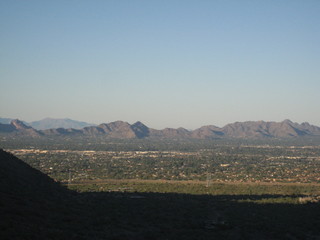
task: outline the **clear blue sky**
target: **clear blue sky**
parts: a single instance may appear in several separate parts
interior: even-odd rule
[[[307,121],[320,126],[320,0],[241,0],[193,0],[147,0],[143,1],[105,0],[84,1],[78,0],[49,1],[43,0],[0,1],[0,117],[8,117],[31,121],[48,117],[73,119],[96,123],[124,120],[130,123],[140,120],[150,127],[161,129],[165,127],[183,127],[192,129],[205,125],[223,126],[230,122],[251,120],[280,121],[287,119],[297,122]]]

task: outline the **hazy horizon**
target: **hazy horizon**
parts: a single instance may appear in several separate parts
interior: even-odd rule
[[[286,119],[299,123],[304,122],[320,126],[319,98],[320,80],[320,1],[313,0],[271,1],[119,1],[23,1],[0,1],[0,113],[1,117],[16,118],[30,122],[46,118],[67,118],[96,124],[120,120],[132,123],[140,121],[152,128],[162,129],[167,127],[193,129],[206,125],[215,125],[221,127],[229,123],[248,121],[282,121]]]

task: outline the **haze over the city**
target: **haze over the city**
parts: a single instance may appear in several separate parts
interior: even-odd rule
[[[256,1],[58,1],[0,1],[0,117],[17,118],[27,121],[39,120],[46,117],[75,119],[92,123],[100,123],[121,120],[133,123],[139,120],[153,128],[180,127],[191,129],[210,124],[221,126],[231,122],[251,120],[280,121],[287,119],[297,122],[307,122],[320,126],[319,98],[320,80],[320,0]]]

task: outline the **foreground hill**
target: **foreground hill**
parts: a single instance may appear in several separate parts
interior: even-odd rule
[[[35,240],[40,239],[115,239],[128,240],[155,239],[160,240],[233,239],[318,239],[320,219],[320,204],[312,202],[305,204],[291,203],[299,196],[294,192],[288,195],[288,188],[282,189],[285,195],[281,195],[281,189],[279,185],[275,186],[277,194],[270,194],[267,186],[240,186],[236,186],[218,184],[209,189],[202,184],[176,183],[154,184],[134,183],[132,187],[142,186],[139,191],[131,190],[128,184],[119,189],[117,181],[109,185],[79,185],[81,189],[86,188],[91,192],[75,193],[65,189],[45,175],[29,166],[7,152],[0,150],[0,239],[4,240],[21,239]],[[108,189],[117,187],[113,193]],[[214,191],[214,195],[207,192]]]
[[[1,229],[0,236],[1,239],[46,239],[48,235],[57,236],[60,234],[61,223],[63,225],[63,214],[70,212],[67,210],[69,203],[66,201],[71,198],[71,193],[47,176],[39,171],[31,167],[14,156],[0,149],[0,209],[1,221],[0,225]]]
[[[119,139],[133,139],[135,138],[142,139],[146,138],[151,139],[232,139],[246,139],[283,138],[314,137],[320,136],[320,127],[315,126],[308,123],[304,123],[300,124],[287,120],[280,122],[250,121],[228,124],[222,128],[211,125],[207,126],[204,126],[192,131],[182,128],[175,129],[173,128],[168,128],[161,130],[152,129],[140,122],[132,124],[126,123],[128,122],[119,121],[108,123],[104,123],[97,126],[88,126],[80,129],[70,128],[55,128],[43,130],[37,130],[29,126],[18,120],[14,120],[9,124],[0,124],[0,133],[10,136],[28,136],[32,137],[49,136],[76,136],[99,137]]]

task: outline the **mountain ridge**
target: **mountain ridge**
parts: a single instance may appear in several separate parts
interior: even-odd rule
[[[74,120],[67,118],[60,119],[58,118],[44,118],[44,119],[28,123],[29,125],[38,130],[42,130],[56,128],[66,128],[81,129],[88,126],[95,126],[95,124],[85,122],[81,121]]]
[[[250,121],[230,123],[223,127],[219,127],[212,125],[203,126],[194,130],[188,130],[184,128],[167,128],[160,130],[147,127],[146,125],[139,121],[133,124],[122,121],[116,121],[108,123],[103,123],[96,126],[87,126],[80,129],[68,128],[55,128],[43,130],[37,130],[21,121],[16,119],[9,124],[0,124],[0,133],[15,136],[44,137],[53,136],[75,136],[98,137],[121,139],[143,139],[147,138],[158,139],[209,139],[232,138],[238,139],[273,138],[294,138],[306,136],[320,136],[320,127],[304,122],[300,124],[291,121],[287,119],[281,122],[265,121]]]
[[[30,126],[37,130],[43,130],[55,128],[66,128],[81,129],[88,126],[95,126],[96,124],[89,123],[81,121],[74,120],[67,118],[48,118],[50,117],[35,121],[30,122],[22,121],[25,125]],[[3,124],[9,124],[16,119],[8,118],[0,118],[0,123]]]

